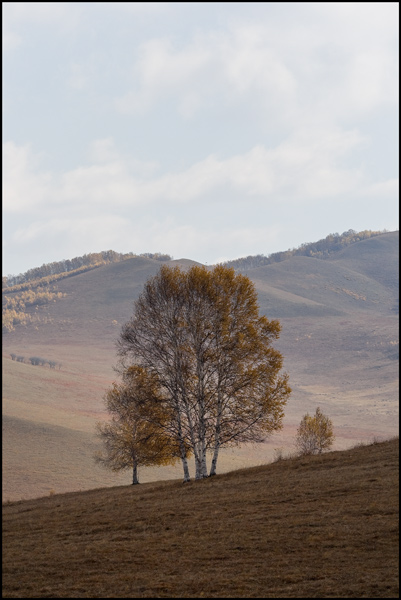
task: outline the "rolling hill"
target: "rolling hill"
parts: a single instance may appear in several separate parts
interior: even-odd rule
[[[321,455],[281,460],[272,464],[240,470],[183,485],[180,480],[148,483],[138,486],[128,485],[53,496],[3,505],[3,554],[2,577],[4,598],[369,598],[399,598],[399,592],[399,458],[399,439]]]
[[[251,269],[246,272],[256,286],[262,314],[281,321],[282,333],[276,345],[285,357],[284,368],[289,374],[293,392],[288,404],[282,432],[273,435],[265,444],[225,451],[219,460],[219,472],[269,462],[277,448],[290,453],[301,416],[319,406],[333,421],[336,437],[335,449],[344,449],[357,442],[392,436],[398,432],[398,282],[399,233],[390,232],[357,242],[324,259],[304,256],[293,256],[280,262]],[[129,474],[112,474],[93,464],[92,456],[97,444],[93,434],[95,422],[105,417],[102,395],[116,376],[113,370],[116,361],[115,344],[120,328],[132,314],[133,303],[148,278],[156,274],[161,263],[148,257],[135,257],[104,266],[58,281],[57,289],[63,296],[55,302],[28,309],[40,319],[3,335],[3,448],[3,499],[30,498],[48,494],[50,490],[64,492],[129,482]],[[145,469],[139,474],[142,481],[181,477],[179,466],[160,469]],[[11,360],[11,352],[24,357],[39,356],[62,363],[61,370]],[[166,263],[186,268],[194,262],[183,259]]]

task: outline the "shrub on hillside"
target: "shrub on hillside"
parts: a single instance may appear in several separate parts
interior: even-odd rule
[[[319,454],[326,450],[330,449],[335,439],[333,432],[333,428],[332,421],[322,413],[318,406],[313,417],[306,413],[303,418],[297,431],[297,435],[295,444],[298,450],[301,455]]]

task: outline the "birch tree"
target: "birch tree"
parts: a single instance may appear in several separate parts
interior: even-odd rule
[[[196,480],[208,476],[207,457],[211,458],[210,475],[215,475],[220,448],[247,442],[261,442],[270,433],[281,428],[285,404],[290,393],[287,374],[281,373],[283,357],[271,344],[279,337],[280,323],[260,315],[255,288],[249,278],[221,265],[208,269],[202,266],[195,266],[186,271],[164,265],[156,276],[147,282],[141,295],[135,303],[133,316],[123,327],[117,346],[124,369],[133,364],[140,365],[157,384],[158,394],[148,399],[148,418],[152,418],[153,407],[162,405],[164,412],[169,411],[169,419],[162,428],[168,436],[173,436],[179,449],[184,471],[184,481],[189,480],[187,456],[189,452],[194,456]]]

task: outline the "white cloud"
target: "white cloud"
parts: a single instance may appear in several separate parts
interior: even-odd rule
[[[71,32],[79,23],[83,10],[82,3],[72,2],[2,2],[3,50],[10,51],[23,44],[29,36],[29,32],[26,27],[36,27],[40,26],[56,28],[60,31]]]
[[[109,137],[106,138],[95,140],[90,144],[89,148],[88,157],[91,162],[98,163],[106,163],[117,160],[119,157],[119,153],[115,145],[113,138]]]
[[[360,113],[365,113],[375,109],[378,105],[394,104],[398,102],[398,84],[394,79],[394,75],[397,71],[397,65],[393,57],[385,51],[374,48],[370,51],[360,52],[354,55],[348,71],[347,84],[349,99],[349,108]]]
[[[75,90],[82,90],[86,87],[88,80],[88,75],[84,66],[76,63],[74,63],[69,66],[69,74],[67,77],[67,86]]]
[[[269,197],[271,202],[280,202],[285,198],[290,204],[302,201],[309,203],[353,191],[364,182],[364,175],[360,170],[344,167],[341,163],[346,154],[366,140],[355,131],[345,132],[338,130],[321,131],[303,130],[271,150],[259,145],[243,154],[224,159],[211,155],[184,170],[157,177],[155,171],[156,165],[125,156],[118,151],[112,138],[106,138],[92,142],[88,154],[92,164],[67,171],[57,178],[40,170],[38,160],[28,146],[19,147],[8,141],[4,147],[4,186],[5,210],[10,212],[35,211],[41,206],[47,205],[53,211],[67,203],[72,211],[76,206],[80,211],[85,206],[91,211],[95,205],[98,210],[107,210],[111,203],[117,209],[128,207],[155,206],[159,203],[186,204],[201,202],[206,205],[214,202],[217,194],[224,190],[220,201],[231,203],[239,197],[257,205]]]
[[[383,36],[396,35],[398,31],[398,24],[399,4],[394,2],[319,2],[317,3],[308,3],[313,10],[321,13],[333,26],[338,32],[341,25],[341,31],[354,31],[354,36],[350,39],[359,41],[361,37],[370,36],[373,31],[376,37],[378,35]]]
[[[181,203],[202,199],[207,202],[208,196],[212,196],[213,190],[225,187],[228,192],[235,192],[251,203],[269,197],[279,202],[284,199],[290,203],[302,201],[307,203],[355,190],[363,180],[363,173],[358,169],[347,168],[341,164],[344,156],[357,146],[366,143],[366,139],[355,131],[345,132],[338,130],[302,130],[273,149],[267,149],[261,145],[255,147],[247,153],[220,160],[215,156],[209,156],[181,173],[169,174],[142,187],[141,191],[148,201],[163,197]],[[225,197],[231,197],[226,192]]]
[[[271,245],[279,242],[282,229],[276,225],[261,225],[256,228],[238,225],[214,229],[205,224],[196,223],[192,224],[181,224],[176,217],[170,217],[156,222],[142,222],[133,226],[129,236],[125,239],[120,241],[125,247],[137,252],[150,251],[159,251],[168,253],[177,259],[182,258],[189,258],[200,262],[212,264],[232,258],[249,255],[249,248],[266,247],[267,239]],[[228,253],[223,256],[224,252]]]
[[[126,172],[122,163],[118,161],[113,161],[106,164],[94,165],[87,167],[80,167],[66,173],[62,176],[58,192],[58,201],[62,204],[67,203],[80,205],[84,203],[89,206],[96,206],[103,209],[111,203],[117,206],[129,203],[133,205],[141,201],[137,181]]]
[[[265,31],[259,27],[243,27],[233,32],[218,32],[210,34],[197,35],[184,47],[175,46],[171,38],[155,39],[146,42],[141,46],[138,59],[133,68],[132,76],[136,89],[128,92],[114,101],[117,109],[126,114],[143,113],[152,109],[155,104],[171,96],[176,99],[178,112],[185,118],[191,117],[202,108],[214,107],[217,102],[231,103],[236,95],[241,99],[247,94],[262,93],[265,98],[269,94],[269,106],[274,102],[288,102],[295,92],[296,86],[295,79],[278,54],[266,42]]]
[[[68,212],[55,218],[35,220],[27,225],[17,228],[11,237],[12,242],[21,248],[44,244],[49,248],[57,248],[58,253],[63,247],[66,254],[63,258],[70,258],[77,255],[76,248],[81,248],[80,253],[91,252],[115,248],[119,246],[122,239],[127,238],[132,229],[128,220],[112,213],[104,213],[100,215],[82,216],[69,216]]]
[[[6,21],[16,24],[20,22],[26,22],[46,24],[62,23],[71,22],[75,21],[76,15],[81,13],[80,3],[62,2],[3,2],[3,14]]]
[[[178,114],[187,119],[218,105],[256,104],[263,117],[296,126],[300,121],[335,123],[342,119],[371,112],[381,105],[396,104],[398,100],[398,86],[394,78],[397,71],[397,61],[394,46],[397,35],[392,6],[384,8],[384,19],[380,3],[360,3],[344,9],[340,6],[329,7],[327,2],[317,8],[309,8],[310,20],[299,24],[289,21],[284,29],[273,22],[234,24],[224,30],[195,34],[186,44],[180,44],[172,38],[154,38],[142,44],[131,72],[132,85],[130,90],[115,99],[115,106],[123,114],[146,114],[167,100],[174,99]]]
[[[379,182],[374,183],[362,188],[359,193],[362,196],[372,197],[380,199],[386,199],[388,198],[396,200],[399,196],[399,178],[392,178],[387,180]]]
[[[169,39],[154,39],[144,43],[140,49],[138,61],[133,70],[133,78],[140,81],[140,89],[136,91],[131,90],[122,97],[115,100],[116,107],[123,113],[147,112],[158,99],[177,92],[181,95],[182,89],[189,85],[189,89],[181,100],[183,113],[188,117],[188,108],[190,104],[199,106],[202,93],[201,84],[199,80],[200,72],[210,66],[213,57],[211,48],[203,47],[195,42],[183,51],[175,50],[172,43]]]
[[[136,14],[147,14],[154,15],[156,12],[162,14],[166,12],[170,12],[173,7],[175,3],[167,2],[113,2],[111,3],[104,3],[112,6],[113,10],[116,8],[122,10],[120,11]]]
[[[16,33],[12,31],[3,31],[2,42],[3,52],[9,52],[21,45],[22,41],[21,36]]]
[[[29,144],[19,146],[11,141],[3,142],[3,208],[5,212],[15,213],[19,213],[27,211],[38,211],[48,201],[51,194],[52,181],[52,177],[50,173],[40,170],[40,161],[38,156],[34,154]]]
[[[160,167],[156,161],[145,161],[139,160],[123,153],[118,149],[113,138],[110,137],[96,140],[90,143],[87,155],[89,163],[99,164],[120,163],[122,168],[139,178],[149,178]]]

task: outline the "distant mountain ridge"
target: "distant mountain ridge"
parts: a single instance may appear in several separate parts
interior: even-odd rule
[[[4,293],[9,293],[11,288],[30,281],[37,283],[40,279],[68,273],[75,274],[103,265],[118,262],[139,256],[165,262],[173,260],[173,257],[168,254],[159,253],[148,253],[136,254],[132,252],[126,253],[119,253],[112,250],[91,253],[70,259],[44,264],[40,267],[34,268],[18,275],[8,275],[2,277],[2,285]],[[317,258],[325,258],[351,244],[387,232],[386,230],[380,231],[365,230],[358,233],[351,229],[341,234],[333,233],[316,242],[304,243],[299,248],[273,253],[267,256],[262,254],[249,256],[227,261],[222,263],[238,270],[245,270],[281,261],[296,255],[309,256]]]
[[[2,281],[3,300],[2,305],[2,325],[3,333],[13,331],[16,326],[38,323],[38,315],[33,316],[26,311],[26,307],[43,305],[62,297],[56,285],[63,279],[72,277],[109,264],[113,264],[137,257],[178,264],[180,261],[174,261],[170,255],[159,253],[143,253],[138,255],[131,252],[124,254],[109,250],[96,253],[91,253],[63,261],[48,263],[18,275],[3,276]],[[334,233],[316,242],[302,244],[299,248],[271,254],[269,256],[257,255],[240,258],[222,263],[227,266],[243,272],[284,261],[296,256],[302,256],[323,259],[327,259],[336,254],[341,254],[343,249],[356,243],[382,234],[384,232],[367,230],[359,232],[350,229],[342,234]],[[187,259],[181,259],[181,264],[185,261],[187,265],[195,262]]]

